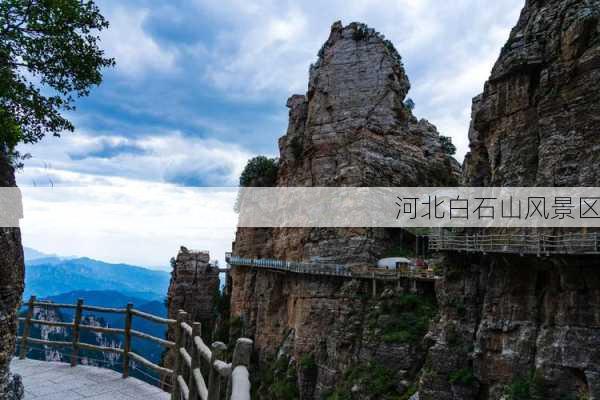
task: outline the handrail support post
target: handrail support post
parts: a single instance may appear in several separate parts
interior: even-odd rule
[[[78,363],[78,359],[80,336],[80,326],[82,317],[84,300],[80,297],[77,302],[73,325],[72,342],[71,367],[75,367]]]

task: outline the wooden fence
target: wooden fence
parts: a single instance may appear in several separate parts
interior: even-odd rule
[[[26,358],[30,344],[37,344],[52,347],[71,347],[71,367],[77,366],[80,349],[109,353],[116,353],[122,356],[123,379],[129,377],[130,362],[134,361],[156,372],[164,377],[171,376],[173,381],[172,400],[219,400],[221,396],[223,381],[227,381],[227,399],[236,400],[249,400],[251,389],[248,370],[253,343],[250,339],[242,338],[237,340],[231,364],[221,360],[225,355],[226,345],[221,342],[214,342],[210,349],[201,339],[201,324],[197,322],[189,323],[187,312],[180,310],[176,320],[156,316],[134,309],[131,303],[125,308],[112,308],[84,305],[83,299],[79,299],[77,304],[64,304],[38,301],[33,295],[27,303],[26,317],[19,318],[19,322],[23,324],[22,336],[16,337],[20,344],[19,359]],[[158,365],[135,353],[131,347],[132,336],[156,342],[163,347],[175,350],[175,365],[173,370]],[[155,337],[149,334],[132,329],[132,323],[134,316],[157,323],[175,327],[176,336],[175,342]],[[82,316],[84,311],[120,314],[124,315],[124,329],[95,326],[82,324]],[[89,344],[80,342],[80,334],[82,330],[102,333],[123,335],[123,349]],[[71,329],[72,341],[55,341],[32,338],[30,332],[32,325],[41,325]],[[73,322],[50,321],[33,318],[35,307],[75,310]],[[202,361],[206,364],[204,370],[209,371],[207,384],[202,374]]]

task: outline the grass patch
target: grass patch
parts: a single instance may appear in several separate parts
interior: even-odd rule
[[[451,373],[448,378],[449,383],[459,385],[468,386],[472,386],[476,381],[476,379],[471,368],[463,368],[459,370]]]
[[[505,396],[507,400],[542,400],[547,398],[546,393],[545,384],[542,375],[538,372],[532,371],[529,375],[516,377],[510,384],[505,387]]]
[[[274,400],[294,400],[299,398],[299,393],[297,385],[297,372],[294,363],[291,363],[289,357],[281,356],[267,368],[264,369],[260,376],[260,386],[258,389],[259,394],[257,398],[266,398]]]
[[[381,308],[381,313],[389,315],[384,326],[380,326],[382,338],[386,343],[417,343],[426,333],[429,327],[430,322],[437,313],[437,308],[432,300],[424,296],[420,296],[413,294],[404,294],[390,300],[389,303],[384,303]]]
[[[402,395],[397,391],[395,385],[396,381],[394,372],[380,364],[373,362],[369,362],[352,367],[346,371],[343,378],[334,391],[327,396],[325,400],[352,400],[353,396],[351,391],[353,386],[357,385],[361,386],[361,391],[369,394],[370,398],[375,398],[383,400],[400,400]]]

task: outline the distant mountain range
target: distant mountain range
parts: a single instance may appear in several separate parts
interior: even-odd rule
[[[123,308],[131,302],[137,310],[163,317],[168,316],[165,303],[170,277],[169,273],[126,264],[113,264],[85,257],[63,257],[48,254],[29,248],[24,248],[26,272],[25,292],[23,296],[25,302],[31,295],[35,295],[41,300],[48,300],[56,303],[73,304],[80,298],[84,299],[85,304],[113,308]],[[83,315],[83,323],[118,328],[124,328],[124,314],[115,314],[85,311]],[[154,342],[135,337],[132,340],[132,349],[144,357],[156,363],[160,361],[164,348]],[[83,342],[97,345],[113,347],[122,347],[122,335],[96,333],[84,331],[81,338]],[[99,354],[92,352],[80,352],[86,363],[92,365],[103,365],[117,370],[121,369],[121,360],[119,356]],[[66,349],[62,352],[47,347],[33,346],[28,356],[42,360],[69,361],[70,350]],[[31,332],[32,337],[64,341],[69,341],[71,337],[70,329],[62,328],[47,329],[34,325]],[[166,336],[166,326],[135,317],[132,322],[133,329],[161,338]],[[39,307],[35,311],[41,315],[37,318],[68,322],[73,320],[74,309],[58,309]],[[134,368],[132,375],[147,381],[148,375],[142,374]],[[21,313],[26,312],[24,303]]]
[[[126,264],[112,264],[85,257],[79,258],[66,258],[45,254],[30,248],[25,248],[26,277],[24,298],[27,299],[34,294],[39,298],[44,298],[77,291],[108,291],[117,292],[123,296],[148,301],[157,301],[162,302],[166,296],[170,278],[169,273]]]
[[[163,317],[167,317],[167,310],[163,301],[147,301],[112,291],[74,291],[54,296],[44,297],[40,299],[65,304],[73,304],[80,298],[84,299],[85,304],[115,308],[124,308],[129,301],[134,304],[135,309]],[[82,317],[82,324],[123,329],[125,322],[123,314],[119,314],[90,311],[84,311]],[[122,361],[120,356],[109,353],[100,353],[89,351],[80,351],[79,355],[82,359],[82,363],[89,365],[102,366],[121,371]],[[155,342],[132,336],[131,349],[145,358],[159,364],[165,348]],[[122,335],[97,333],[86,330],[82,330],[80,340],[85,343],[107,347],[123,348]],[[57,328],[33,325],[30,334],[32,338],[59,341],[70,341],[72,337],[71,328]],[[28,355],[31,358],[49,361],[69,361],[71,352],[69,348],[56,350],[52,348],[33,345]],[[74,309],[63,308],[59,309],[41,306],[36,308],[34,318],[59,322],[72,322],[74,315]],[[135,316],[132,322],[132,328],[159,338],[166,338],[166,325],[157,324]],[[149,371],[144,374],[138,371],[135,364],[131,375],[151,383],[159,376]],[[25,315],[25,305],[21,311],[21,316]],[[148,379],[148,373],[153,378]]]
[[[125,308],[128,303],[132,303],[135,309],[158,316],[165,318],[167,317],[167,310],[163,301],[146,301],[143,299],[133,297],[114,291],[75,291],[53,296],[43,298],[43,300],[48,300],[55,303],[70,304],[75,304],[79,298],[84,299],[85,304],[104,307],[115,308]],[[147,333],[163,338],[166,330],[164,326],[139,318],[134,318],[132,328]],[[84,314],[100,316],[107,322],[110,327],[124,328],[124,318],[122,314],[118,314],[91,312],[84,312]],[[74,310],[70,309],[65,309],[60,312],[67,317],[67,321],[72,319]]]

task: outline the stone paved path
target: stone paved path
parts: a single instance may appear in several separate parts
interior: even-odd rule
[[[67,363],[48,362],[32,360],[23,360],[13,359],[11,366],[11,371],[22,375],[26,393],[25,400],[77,400],[82,399],[105,400],[169,400],[171,396],[158,388],[134,378],[123,379],[119,373],[108,369],[86,366],[79,366],[72,368]]]

